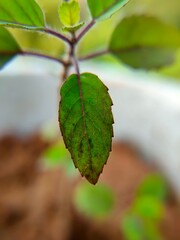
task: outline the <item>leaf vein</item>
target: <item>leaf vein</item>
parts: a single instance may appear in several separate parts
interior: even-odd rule
[[[76,101],[72,104],[70,108],[66,113],[67,113],[65,117],[64,116],[64,121],[60,122],[63,124],[65,123],[65,120],[66,122],[69,117],[71,113],[71,112],[76,105],[80,99],[80,96],[77,100],[76,98]]]

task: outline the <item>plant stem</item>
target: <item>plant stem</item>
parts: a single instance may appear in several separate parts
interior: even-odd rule
[[[80,41],[83,36],[94,26],[95,22],[95,20],[91,20],[91,21],[79,34],[75,39],[76,44]]]
[[[61,77],[62,81],[65,81],[67,78],[69,74],[69,70],[72,64],[71,59],[71,48],[68,55],[68,59],[66,65],[64,65],[64,69],[62,74]]]
[[[75,37],[75,33],[71,33],[70,46],[69,44],[70,49],[69,50],[67,63],[64,67],[64,70],[61,76],[63,82],[64,81],[67,79],[69,71],[70,66],[73,64],[73,60],[75,56],[75,48],[76,42]]]
[[[70,51],[69,56],[72,61],[73,66],[74,65],[77,75],[80,76],[80,72],[79,68],[78,61],[75,55],[75,49],[77,41],[77,40],[74,33],[72,35],[72,39],[71,43],[72,42]]]
[[[71,65],[72,64],[66,64],[68,65],[64,66],[64,68],[63,72],[61,76],[62,81],[64,82],[67,78],[69,74],[69,69]]]
[[[58,58],[57,58],[43,54],[34,52],[26,51],[22,51],[18,54],[23,55],[25,55],[37,57],[43,58],[55,61],[62,64],[64,66],[66,66],[67,63],[64,61]]]
[[[77,37],[76,37],[74,33],[72,34],[72,38],[70,39],[63,35],[51,29],[47,28],[42,29],[42,32],[44,32],[51,35],[56,37],[59,39],[60,39],[69,44],[70,48],[68,59],[67,61],[64,61],[58,58],[50,57],[52,56],[47,56],[42,54],[29,52],[23,52],[20,54],[27,55],[31,55],[35,56],[42,57],[56,61],[61,63],[62,65],[63,63],[64,69],[62,75],[61,74],[62,81],[65,81],[68,76],[70,66],[73,64],[77,73],[79,80],[79,85],[80,83],[80,72],[78,62],[78,60],[75,55],[75,47],[77,44],[90,29],[94,26],[95,22],[96,21],[92,20],[91,21],[80,33]],[[79,60],[84,60],[94,57],[87,56],[86,57],[86,58]],[[98,55],[97,53],[96,55]],[[93,56],[95,57],[97,56]]]
[[[72,57],[73,64],[76,72],[78,76],[79,79],[80,77],[80,71],[78,61],[75,57]]]
[[[71,40],[62,34],[60,34],[60,33],[48,28],[44,28],[43,30],[42,28],[42,32],[44,32],[53,36],[57,37],[57,38],[62,40],[69,44],[71,44]]]
[[[97,57],[102,56],[109,53],[108,49],[104,49],[106,50],[102,50],[88,55],[83,56],[78,58],[79,61],[89,60]]]

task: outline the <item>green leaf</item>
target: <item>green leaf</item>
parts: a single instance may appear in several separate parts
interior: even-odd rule
[[[76,172],[75,171],[74,166],[71,160],[70,155],[66,148],[65,149],[64,143],[60,141],[53,145],[48,148],[43,154],[43,159],[46,167],[51,168],[63,167],[65,169],[68,176],[75,176]]]
[[[133,204],[133,212],[145,218],[155,219],[157,220],[162,218],[164,213],[164,204],[159,200],[155,198],[147,196],[143,196],[138,198],[137,198]]]
[[[70,158],[67,150],[63,144],[62,142],[59,142],[51,146],[47,149],[46,150],[43,155],[46,160],[47,158],[47,165],[52,166],[59,166],[60,163],[65,160]]]
[[[104,20],[111,17],[111,16],[126,4],[130,1],[128,0],[87,0],[90,11],[93,19],[98,20]]]
[[[152,219],[144,219],[140,216],[136,214],[133,212],[127,212],[124,216],[122,222],[122,226],[121,226],[123,234],[126,240],[160,240],[162,239],[161,236],[157,222]]]
[[[113,125],[113,118],[111,110],[112,101],[107,91],[107,87],[103,84],[97,76],[89,73],[82,73],[79,78],[76,74],[71,75],[64,84],[61,89],[61,98],[59,116],[60,127],[66,146],[70,152],[75,165],[79,170],[82,175],[86,177],[88,181],[94,184],[98,181],[99,176],[102,171],[111,150],[111,146],[113,133],[112,123]]]
[[[64,27],[63,28],[62,30],[68,32],[72,32],[72,33],[77,31],[79,29],[84,25],[84,22],[80,22],[82,23],[78,23],[77,25],[66,27],[68,26]]]
[[[32,0],[1,0],[0,3],[0,25],[10,27],[25,28],[23,29],[35,30],[42,29],[44,26],[44,15],[36,1]]]
[[[0,70],[6,64],[14,57],[19,53],[21,52],[21,50],[15,39],[13,37],[5,28],[1,27],[0,28]]]
[[[148,176],[147,176],[139,186],[137,190],[137,196],[138,198],[142,196],[148,196],[152,197],[161,201],[163,201],[166,199],[167,193],[167,184],[162,176],[161,176],[157,174],[152,174]]]
[[[123,19],[116,28],[113,34],[111,39],[109,48],[110,52],[120,60],[126,64],[134,68],[150,69],[162,67],[166,65],[172,64],[175,59],[177,49],[180,47],[180,32],[172,26],[167,25],[159,20],[153,17],[141,16],[133,16]]]
[[[87,216],[100,219],[107,217],[111,212],[113,208],[114,202],[114,196],[112,190],[105,185],[101,184],[99,184],[95,186],[93,186],[88,183],[82,183],[76,188],[74,202],[76,207],[79,211]]]
[[[146,238],[144,238],[145,234],[143,221],[139,218],[139,217],[134,214],[130,213],[126,213],[123,218],[122,222],[122,226],[121,226],[123,234],[126,240],[141,240]]]
[[[64,2],[60,5],[59,12],[59,16],[61,21],[64,26],[69,27],[75,26],[79,21],[80,19],[80,7],[77,1],[71,1],[69,2]]]

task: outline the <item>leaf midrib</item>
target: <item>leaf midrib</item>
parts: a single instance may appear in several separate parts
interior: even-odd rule
[[[80,74],[77,74],[77,81],[79,88],[79,93],[81,104],[82,114],[84,125],[84,134],[88,143],[89,156],[88,161],[91,167],[92,167],[92,162],[91,149],[88,136],[87,133],[87,126],[85,118],[85,109],[83,95],[83,91],[82,87],[81,78]]]

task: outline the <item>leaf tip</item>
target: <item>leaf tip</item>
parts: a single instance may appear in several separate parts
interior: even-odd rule
[[[96,184],[98,181],[100,174],[98,176],[94,177],[91,175],[87,175],[83,176],[88,180],[88,182],[94,185],[96,185]]]

